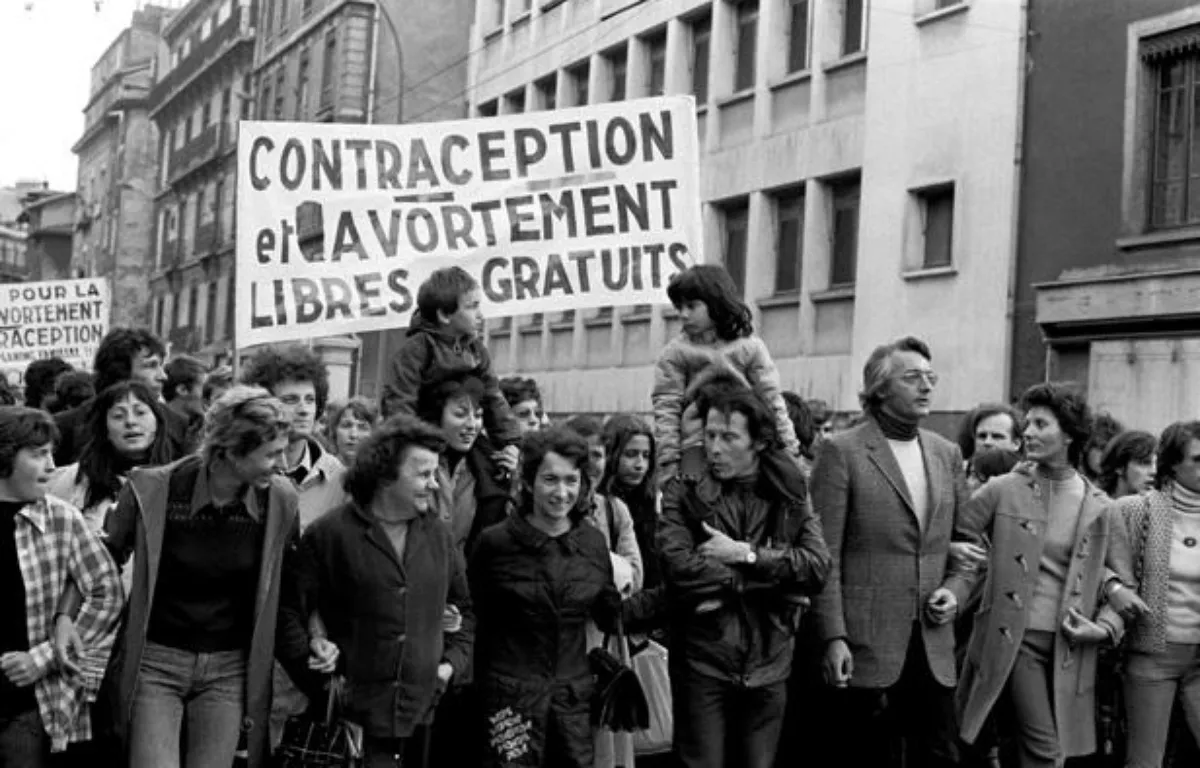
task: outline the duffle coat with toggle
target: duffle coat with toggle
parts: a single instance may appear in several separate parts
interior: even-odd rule
[[[1029,606],[1038,581],[1046,530],[1046,505],[1032,467],[1022,466],[1012,473],[989,481],[965,506],[955,526],[955,539],[987,547],[984,533],[991,532],[990,556],[983,593],[956,692],[962,739],[972,744],[1007,685],[1027,628]],[[1085,489],[1058,615],[1060,624],[1071,608],[1111,629],[1118,641],[1124,628],[1120,617],[1108,606],[1099,609],[1105,578],[1114,574],[1126,584],[1132,584],[1130,543],[1114,502],[1088,482]],[[1070,645],[1061,631],[1056,632],[1053,651],[1053,707],[1061,754],[1065,757],[1092,753],[1096,748],[1095,719],[1095,691],[1098,645]],[[945,582],[963,606],[979,573],[956,567]]]

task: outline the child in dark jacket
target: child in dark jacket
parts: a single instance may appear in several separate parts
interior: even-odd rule
[[[514,465],[506,468],[511,472],[515,468],[516,446],[520,439],[520,430],[502,393],[492,367],[490,355],[478,336],[482,324],[480,287],[474,278],[461,267],[449,267],[434,271],[418,289],[417,308],[405,341],[392,360],[382,397],[381,410],[385,419],[397,413],[416,415],[418,398],[422,383],[464,374],[475,376],[485,384],[482,403],[485,428],[491,440]]]

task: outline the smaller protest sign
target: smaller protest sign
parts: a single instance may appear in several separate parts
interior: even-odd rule
[[[12,383],[20,383],[26,366],[36,360],[58,357],[77,368],[90,369],[99,343],[108,330],[111,307],[108,282],[101,278],[7,284],[0,285],[0,370]]]

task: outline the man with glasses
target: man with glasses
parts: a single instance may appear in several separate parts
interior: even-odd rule
[[[926,343],[908,336],[875,349],[865,364],[861,399],[865,417],[862,424],[828,438],[821,447],[812,476],[812,500],[822,522],[833,562],[828,582],[816,602],[816,622],[824,646],[823,673],[845,708],[838,720],[848,729],[833,753],[847,764],[881,766],[919,765],[933,768],[957,764],[953,693],[956,680],[953,621],[957,608],[953,594],[939,587],[945,574],[952,524],[966,495],[961,452],[955,444],[918,426],[929,413],[937,380]],[[881,738],[862,739],[861,733],[879,733]]]

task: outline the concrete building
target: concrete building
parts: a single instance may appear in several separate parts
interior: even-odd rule
[[[260,0],[255,69],[258,119],[319,122],[422,122],[465,117],[469,31],[474,9],[471,0],[302,0]],[[331,391],[340,397],[354,390],[371,396],[377,392],[381,364],[399,344],[405,330],[364,334],[359,338],[335,337],[312,341],[331,365]]]
[[[149,319],[149,280],[154,219],[154,182],[156,166],[157,130],[149,118],[147,100],[153,80],[153,64],[161,44],[160,34],[173,11],[154,4],[133,12],[130,26],[121,32],[92,68],[84,131],[72,149],[78,157],[77,212],[74,264],[84,276],[111,277],[114,301],[113,326],[147,327]]]
[[[470,100],[474,115],[485,116],[662,94],[694,94],[698,102],[705,258],[725,264],[741,286],[788,389],[827,400],[837,410],[856,411],[862,364],[872,348],[901,334],[915,334],[930,342],[942,379],[935,405],[942,428],[979,401],[1005,398],[1010,341],[1009,303],[1015,253],[1014,220],[1025,20],[1021,4],[1012,0],[663,0],[639,3],[626,0],[480,0],[472,40]],[[552,411],[647,411],[656,354],[680,327],[669,307],[639,307],[617,312],[603,310],[489,323],[489,341],[500,369],[537,378]]]
[[[0,283],[25,282],[28,278],[29,270],[26,251],[26,234],[21,228],[0,223]]]
[[[27,195],[23,200],[24,208],[19,220],[25,230],[26,240],[27,281],[38,281],[67,279],[85,276],[84,270],[73,265],[73,240],[76,233],[77,213],[77,196],[75,192],[58,193],[40,192]]]
[[[1016,313],[1017,344],[1012,369],[1014,390],[1047,377],[1082,381],[1094,406],[1110,411],[1128,426],[1155,431],[1178,419],[1193,419],[1200,410],[1200,172],[1200,157],[1191,148],[1200,120],[1191,95],[1200,82],[1200,7],[1183,0],[1160,0],[1127,4],[1061,0],[1031,5],[1031,27],[1039,32],[1029,45],[1033,67],[1029,81]]]
[[[0,187],[0,225],[7,226],[15,226],[23,210],[26,199],[31,195],[46,194],[51,194],[48,182],[43,180],[26,180],[17,180],[13,186]]]
[[[159,134],[157,174],[152,187],[156,190],[155,233],[153,240],[150,327],[171,343],[172,351],[189,353],[216,365],[232,360],[235,262],[234,251],[237,122],[252,115],[251,79],[256,4],[250,0],[192,0],[180,9],[163,31],[164,45],[156,64],[157,75],[149,101],[149,113]]]

